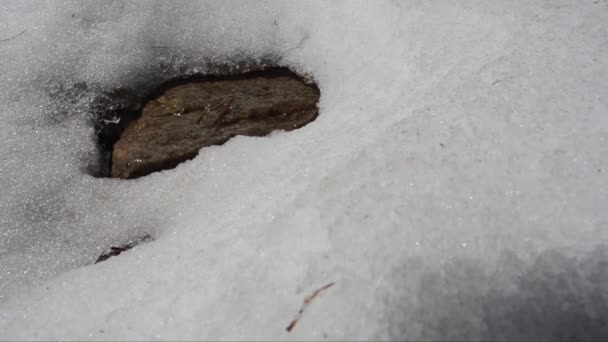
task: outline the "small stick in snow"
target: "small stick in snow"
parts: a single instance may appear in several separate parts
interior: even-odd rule
[[[16,38],[24,34],[28,29],[27,28],[25,29],[16,35],[12,37],[0,40],[0,42],[3,42],[11,40]]]
[[[310,296],[305,299],[302,306],[298,312],[296,316],[288,326],[286,329],[289,333],[293,329],[301,317],[303,313],[306,308],[312,301],[314,299],[322,292],[333,286],[335,283],[332,282],[320,288],[313,292]]]

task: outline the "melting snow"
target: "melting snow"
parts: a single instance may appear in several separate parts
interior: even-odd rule
[[[0,339],[426,339],[606,339],[608,331],[602,320],[608,313],[608,115],[608,3],[602,0],[576,1],[325,2],[29,1],[0,1],[0,260]],[[185,73],[205,72],[216,63],[238,66],[241,59],[263,63],[269,56],[301,73],[311,74],[321,89],[320,116],[314,123],[288,134],[279,132],[264,138],[238,137],[223,146],[207,148],[195,159],[176,168],[133,181],[93,178],[85,170],[97,158],[93,128],[88,119],[92,102],[101,91],[149,85]],[[93,266],[95,259],[105,250],[150,233],[156,240]],[[336,283],[313,301],[290,334],[285,329],[310,294],[327,283]]]

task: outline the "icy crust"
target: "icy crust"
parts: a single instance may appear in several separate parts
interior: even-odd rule
[[[608,78],[607,5],[605,1],[469,2],[296,3],[276,2],[39,2],[1,1],[0,32],[10,37],[28,28],[20,37],[0,43],[0,158],[0,339],[409,339],[605,339],[607,333],[601,321],[608,311],[607,287],[608,195],[608,107],[605,82]],[[103,90],[141,86],[184,73],[208,71],[216,62],[261,61],[275,55],[279,64],[313,75],[322,93],[319,119],[300,130],[261,138],[237,137],[222,147],[212,147],[177,168],[132,181],[93,178],[83,168],[96,157],[89,103]],[[108,246],[124,244],[147,233],[156,239],[97,265],[91,265]],[[310,304],[290,334],[286,329],[310,293],[331,282],[335,283]]]

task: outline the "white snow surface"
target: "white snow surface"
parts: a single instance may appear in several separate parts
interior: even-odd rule
[[[0,8],[0,339],[139,340],[244,339],[298,340],[373,339],[600,339],[608,337],[608,83],[608,0],[323,2],[175,1],[47,1],[2,0]],[[98,91],[156,82],[186,73],[205,73],[213,63],[233,63],[243,58],[257,60],[269,55],[279,57],[279,64],[313,76],[321,91],[319,119],[301,129],[258,138],[238,137],[222,146],[203,149],[198,157],[171,170],[128,181],[91,177],[86,170],[96,157],[96,142],[87,107]],[[155,240],[93,266],[93,261],[110,246],[122,244],[149,233]],[[292,332],[285,331],[306,297],[330,282],[336,283],[313,300]]]

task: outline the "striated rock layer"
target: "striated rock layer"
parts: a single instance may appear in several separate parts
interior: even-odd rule
[[[172,168],[183,161],[194,158],[202,147],[222,144],[237,135],[256,136],[264,136],[275,130],[292,130],[303,126],[316,118],[318,112],[317,105],[320,94],[316,86],[306,84],[294,74],[285,72],[255,72],[247,74],[222,78],[217,77],[188,83],[168,88],[159,96],[149,101],[144,107],[139,118],[130,123],[114,146],[112,154],[112,177],[125,179],[140,177],[156,171]]]

